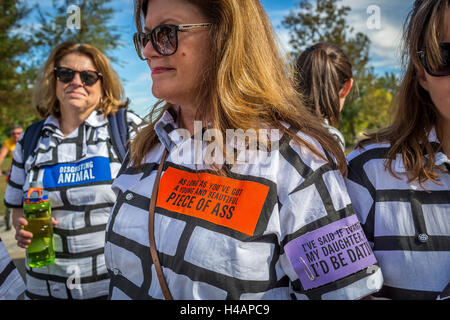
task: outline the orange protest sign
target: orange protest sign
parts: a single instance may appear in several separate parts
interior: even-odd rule
[[[161,179],[156,206],[170,211],[194,217],[241,232],[252,237],[269,190],[268,186],[257,182],[240,180],[232,178],[218,176],[208,173],[192,173],[169,167],[164,173]]]

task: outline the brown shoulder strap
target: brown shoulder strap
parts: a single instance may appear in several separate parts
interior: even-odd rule
[[[150,250],[152,258],[156,271],[161,288],[163,293],[166,300],[172,300],[171,294],[164,277],[156,249],[156,246],[154,234],[154,218],[156,202],[161,175],[167,153],[167,149],[165,149],[160,163],[158,169],[157,175],[154,184],[151,197],[149,212],[149,222],[148,226],[149,234]]]

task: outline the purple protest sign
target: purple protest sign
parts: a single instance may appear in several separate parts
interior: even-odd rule
[[[329,224],[299,237],[287,243],[284,248],[287,255],[305,290],[318,287],[348,276],[372,265],[377,262],[356,215],[353,215]]]

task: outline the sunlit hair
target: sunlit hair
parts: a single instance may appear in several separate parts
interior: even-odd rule
[[[14,130],[19,129],[23,130],[22,126],[18,125],[13,125],[10,129],[11,134]]]
[[[33,104],[42,117],[46,117],[52,115],[57,118],[61,117],[60,104],[56,95],[56,78],[54,74],[54,69],[65,55],[74,53],[87,56],[92,59],[94,65],[103,76],[101,80],[103,96],[96,109],[106,116],[112,113],[113,114],[120,108],[128,106],[128,100],[124,98],[124,91],[120,79],[112,67],[107,57],[96,48],[88,44],[82,44],[71,42],[65,42],[54,48],[51,53],[45,64],[40,71],[35,86],[33,96]]]
[[[352,78],[352,66],[348,58],[342,50],[338,46],[327,43],[319,43],[305,49],[298,58],[295,66],[296,72],[297,89],[303,94],[306,106],[311,112],[316,114],[319,118],[328,120],[329,124],[335,127],[339,127],[340,111],[340,100],[339,91],[343,89],[346,82]]]
[[[439,43],[442,42],[446,11],[450,6],[450,0],[435,0],[431,1],[417,0],[404,25],[404,31],[403,62],[407,68],[401,84],[395,116],[392,124],[386,128],[382,129],[375,133],[368,135],[369,138],[360,142],[360,146],[373,142],[389,142],[391,146],[388,153],[387,168],[393,176],[397,177],[392,168],[392,161],[395,160],[397,154],[401,154],[405,167],[409,174],[409,181],[418,180],[421,184],[427,180],[438,183],[439,174],[435,165],[435,156],[438,152],[428,140],[428,136],[432,128],[437,126],[438,112],[429,94],[419,83],[418,79],[425,72],[418,55],[419,51],[424,50],[432,67],[436,67],[442,59],[439,49]]]
[[[293,139],[300,145],[307,147],[318,156],[324,158],[312,145],[300,139],[294,130],[300,130],[316,139],[328,154],[334,156],[342,173],[346,173],[345,157],[339,146],[317,118],[308,112],[294,86],[293,72],[287,72],[290,68],[279,50],[270,21],[261,5],[259,0],[185,0],[195,5],[201,10],[208,23],[213,23],[210,29],[210,62],[202,77],[197,94],[198,117],[204,120],[207,115],[213,128],[225,133],[227,129],[241,129],[245,131],[249,129],[268,128],[278,129],[289,138]],[[142,164],[144,157],[158,141],[152,124],[141,131],[131,145],[131,161],[137,165]],[[142,31],[147,9],[148,0],[137,0],[135,4],[135,14],[137,30]],[[156,122],[161,116],[161,112],[167,110],[172,105],[161,103],[154,108],[159,116],[151,116]],[[293,129],[290,130],[281,125],[280,121],[287,123]]]

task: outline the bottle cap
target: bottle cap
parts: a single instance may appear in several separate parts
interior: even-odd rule
[[[24,202],[29,204],[33,203],[37,203],[46,202],[49,200],[48,197],[48,193],[47,191],[43,189],[43,185],[42,181],[35,181],[30,183],[30,185],[29,189],[25,194],[24,198]]]

